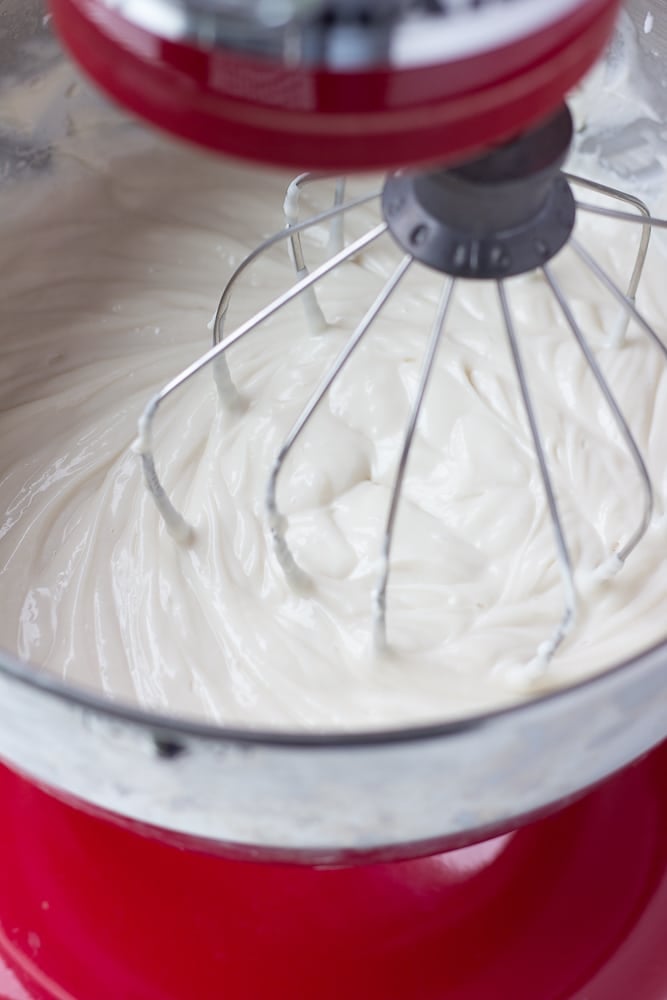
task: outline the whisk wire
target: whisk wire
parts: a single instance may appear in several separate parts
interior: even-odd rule
[[[542,269],[546,280],[556,300],[593,376],[594,377],[630,453],[641,480],[643,496],[642,515],[639,524],[625,544],[600,567],[599,573],[606,578],[621,569],[627,558],[644,536],[649,526],[653,510],[653,490],[650,476],[641,452],[617,402],[577,321],[549,265],[545,265]]]
[[[344,204],[348,178],[344,175],[309,172],[304,172],[293,179],[288,186],[283,205],[283,212],[285,216],[286,225],[290,228],[294,227],[299,221],[301,191],[307,186],[332,179],[336,181],[334,193],[333,208],[339,208]],[[328,249],[330,253],[338,252],[342,249],[344,242],[343,214],[337,214],[332,217],[329,233]],[[300,233],[295,232],[290,240],[294,260],[297,270],[304,267],[305,263]]]
[[[288,434],[275,459],[268,480],[265,504],[266,516],[276,556],[288,582],[300,589],[304,588],[309,582],[306,574],[297,564],[286,540],[286,521],[277,504],[277,491],[278,479],[288,454],[325,396],[333,382],[341,372],[357,347],[395,290],[413,262],[412,255],[405,255],[368,310],[316,388]]]
[[[339,214],[332,217],[330,228],[328,249],[330,253],[335,253],[340,251],[344,245],[344,226],[345,218],[343,214]],[[344,176],[337,178],[334,197],[334,206],[338,206],[342,204],[345,198],[347,185],[347,178]]]
[[[287,228],[291,231],[289,241],[293,261],[297,274],[306,269],[300,233],[295,228],[299,221],[299,208],[301,187],[305,184],[312,183],[318,179],[313,173],[302,173],[292,180],[288,186],[284,201],[283,208]]]
[[[649,214],[647,218],[631,213],[602,206],[577,201],[576,206],[578,210],[603,216],[620,221],[638,224],[645,226],[649,223],[651,227],[658,228],[667,228],[667,219],[658,218]],[[636,204],[636,200],[628,196],[626,200],[632,200],[632,204]]]
[[[379,577],[373,596],[373,625],[374,643],[376,651],[383,651],[387,647],[386,598],[391,562],[391,553],[397,512],[401,496],[403,482],[418,421],[438,350],[444,331],[448,312],[455,286],[455,280],[449,277],[444,285],[421,371],[417,391],[406,430],[394,480],[381,548]]]
[[[635,322],[647,333],[667,360],[667,346],[658,334],[654,328],[638,310],[632,301],[628,299],[624,292],[583,246],[573,236],[570,241],[570,245],[587,267],[617,300]]]
[[[631,194],[590,179],[567,173],[563,174],[570,183],[601,194],[606,197],[635,207],[643,218],[636,220],[641,222],[641,234],[632,272],[625,296],[634,303],[643,271],[651,236],[651,216],[648,208],[642,200]],[[621,322],[613,333],[612,342],[618,346],[624,341],[630,321],[629,315],[623,312]]]
[[[557,502],[549,471],[518,342],[504,282],[498,281],[497,286],[504,325],[539,468],[544,493],[546,498],[554,534],[557,555],[564,591],[564,611],[560,622],[549,639],[542,643],[531,663],[519,670],[521,681],[539,678],[554,655],[573,627],[576,618],[577,598],[571,561],[562,525]]]
[[[289,245],[290,254],[295,267],[297,281],[309,273],[304,256],[301,235],[295,228],[299,221],[299,206],[301,189],[304,185],[312,183],[318,179],[316,175],[309,173],[302,173],[291,182],[287,190],[283,207],[287,229],[290,230]],[[312,287],[304,291],[302,299],[306,322],[310,331],[315,333],[324,331],[328,325],[318,301],[314,288]],[[343,203],[335,200],[334,207]],[[333,218],[343,218],[340,214]]]
[[[303,187],[328,179],[332,175],[323,175],[307,172],[296,177],[288,186],[283,207],[287,228],[290,232],[289,246],[292,259],[295,266],[297,280],[306,275],[308,270],[305,260],[300,231],[296,228],[299,222],[300,196]],[[302,300],[307,325],[311,332],[316,333],[324,331],[327,327],[327,322],[318,301],[315,289],[311,288],[304,292]],[[330,255],[341,251],[344,245],[344,211],[339,211],[331,218],[327,251]],[[346,176],[337,176],[336,180],[333,207],[340,209],[344,204],[346,189]]]

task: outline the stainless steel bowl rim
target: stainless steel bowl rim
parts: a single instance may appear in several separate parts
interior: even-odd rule
[[[551,704],[556,708],[559,702],[577,696],[578,692],[603,685],[609,677],[628,671],[663,651],[667,675],[667,639],[642,650],[636,655],[581,680],[496,708],[440,721],[366,730],[297,730],[247,727],[209,723],[170,713],[166,714],[120,702],[71,684],[0,647],[0,673],[27,686],[33,686],[54,697],[88,710],[155,731],[207,740],[219,740],[268,746],[347,747],[429,740],[479,728],[492,721],[508,717],[524,716],[539,706]],[[664,730],[667,737],[667,717]]]

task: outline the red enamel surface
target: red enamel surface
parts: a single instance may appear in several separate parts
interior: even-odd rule
[[[510,135],[550,113],[598,57],[611,32],[620,0],[590,0],[548,29],[536,32],[521,43],[455,62],[410,70],[338,73],[282,68],[258,59],[219,51],[210,52],[161,40],[124,21],[98,0],[50,0],[56,27],[67,48],[93,80],[121,104],[160,127],[202,145],[239,157],[292,167],[329,170],[372,169],[463,158],[487,144]]]
[[[0,907],[0,993],[6,1000],[332,1000],[661,1000],[667,996],[667,958],[663,941],[667,912],[667,744],[564,810],[514,833],[434,857],[395,863],[326,869],[243,862],[160,841],[159,831],[140,832],[73,808],[0,767],[2,873]]]

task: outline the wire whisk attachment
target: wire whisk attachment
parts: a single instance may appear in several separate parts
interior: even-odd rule
[[[576,624],[578,598],[573,565],[507,290],[507,279],[534,270],[542,276],[545,293],[555,301],[605,404],[636,471],[642,494],[637,521],[621,546],[598,567],[598,578],[608,578],[616,574],[647,533],[654,509],[654,490],[644,457],[549,260],[564,247],[621,307],[621,318],[609,339],[620,345],[630,323],[636,323],[667,360],[667,345],[635,305],[652,227],[667,228],[667,220],[652,217],[644,204],[633,195],[560,171],[572,132],[563,116],[545,133],[531,134],[460,168],[415,175],[392,174],[379,192],[347,199],[345,178],[336,179],[333,206],[303,221],[299,217],[301,192],[324,178],[303,173],[290,184],[285,201],[286,227],[259,245],[236,269],[222,292],[214,319],[212,347],[152,396],[140,419],[136,449],[141,457],[146,484],[170,534],[180,543],[192,541],[194,529],[172,503],[156,471],[152,440],[152,427],[161,404],[205,368],[212,368],[221,406],[242,419],[240,398],[227,363],[228,350],[295,299],[303,303],[308,329],[320,334],[327,325],[315,291],[317,282],[382,239],[392,239],[404,253],[310,395],[274,457],[267,480],[264,507],[267,530],[276,559],[290,585],[304,594],[314,585],[289,546],[287,518],[278,505],[278,489],[287,458],[299,442],[324,399],[412,267],[423,265],[443,274],[442,285],[394,475],[384,527],[378,542],[378,574],[370,599],[373,644],[380,652],[390,647],[387,623],[387,608],[396,520],[415,435],[440,346],[447,335],[449,313],[461,278],[495,283],[498,307],[537,464],[552,530],[563,595],[563,608],[560,619],[529,661],[514,672],[521,684],[537,682]],[[227,334],[224,327],[233,290],[242,274],[279,242],[287,242],[295,270],[295,284]],[[629,286],[623,290],[571,233],[578,213],[598,214],[642,228]],[[331,224],[326,261],[309,271],[300,239],[304,230],[326,223]],[[351,211],[374,202],[380,204],[383,220],[359,237],[347,242],[342,221]],[[621,209],[579,201],[573,192],[582,187],[628,207]],[[537,167],[531,154],[537,141],[542,154]],[[551,159],[543,153],[553,145]]]

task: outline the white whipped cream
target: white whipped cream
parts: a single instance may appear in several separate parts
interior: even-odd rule
[[[144,486],[139,459],[132,448],[139,416],[150,395],[210,346],[209,320],[224,282],[249,249],[282,224],[281,207],[288,178],[219,161],[147,133],[93,100],[63,67],[39,87],[12,94],[3,110],[15,124],[45,114],[57,91],[66,126],[46,170],[0,187],[0,603],[0,644],[58,675],[122,701],[222,722],[309,729],[375,727],[441,719],[503,704],[525,695],[509,679],[551,634],[562,613],[563,594],[546,504],[492,285],[459,283],[415,440],[398,517],[388,598],[389,656],[372,654],[371,598],[395,468],[443,278],[414,267],[298,442],[279,482],[278,497],[295,557],[314,583],[307,595],[290,589],[273,555],[263,507],[270,464],[308,396],[400,257],[389,237],[323,282],[318,297],[328,328],[312,335],[296,302],[229,352],[230,370],[245,405],[230,413],[219,408],[212,371],[205,371],[164,405],[153,429],[157,467],[174,504],[195,530],[188,546],[171,539]],[[636,436],[653,478],[659,505],[646,538],[617,576],[605,581],[598,571],[631,534],[641,514],[637,473],[561,314],[537,274],[511,280],[508,290],[576,574],[581,603],[577,626],[548,670],[541,688],[568,684],[626,658],[665,636],[667,441],[667,370],[657,350],[634,324],[621,347],[612,344],[620,309],[566,248],[552,265]],[[227,332],[288,286],[295,272],[282,245],[242,278],[232,300]],[[581,217],[578,237],[623,285],[632,268],[639,230],[599,218]],[[665,253],[655,239],[637,302],[666,339]],[[322,226],[303,242],[310,265],[322,261],[329,232]],[[348,218],[346,235],[355,237],[378,221],[374,208],[362,208]],[[311,207],[326,208],[334,187],[325,183],[305,196]]]

